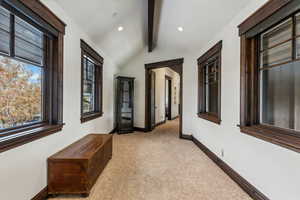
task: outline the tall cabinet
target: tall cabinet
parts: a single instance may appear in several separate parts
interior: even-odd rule
[[[134,120],[134,79],[136,78],[119,76],[115,79],[117,79],[117,83],[116,102],[116,132],[120,134],[125,133],[130,133],[134,131],[134,124],[133,126]]]

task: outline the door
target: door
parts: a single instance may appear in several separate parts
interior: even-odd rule
[[[169,120],[173,119],[172,118],[172,81],[171,77],[166,76],[165,79],[165,98],[166,96],[165,101],[165,118]]]
[[[156,110],[155,101],[155,90],[156,80],[156,76],[154,71],[150,71],[150,78],[151,82],[150,87],[150,104],[151,110],[150,108],[151,112],[151,130],[153,130],[154,129],[156,124],[155,119],[155,108]]]

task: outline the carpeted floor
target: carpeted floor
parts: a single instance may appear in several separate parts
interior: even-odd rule
[[[191,141],[181,140],[178,137],[178,120],[174,120],[158,127],[151,133],[143,133],[137,132],[133,134],[123,135],[114,135],[114,140],[113,157],[99,178],[90,195],[86,200],[251,200],[251,198],[200,150]],[[85,199],[77,196],[60,196],[54,200],[78,200]]]

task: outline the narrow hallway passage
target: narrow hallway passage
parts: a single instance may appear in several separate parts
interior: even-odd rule
[[[190,141],[182,140],[178,139],[178,133],[179,119],[170,121],[165,124],[157,127],[152,133],[145,133],[137,132],[133,134],[121,135],[114,135],[114,146],[113,157],[99,178],[90,195],[89,200],[250,200],[250,197],[220,169],[201,151]],[[57,200],[77,200],[84,199],[77,196],[58,196]]]

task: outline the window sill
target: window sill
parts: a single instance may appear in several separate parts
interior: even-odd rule
[[[300,136],[295,134],[297,133],[296,132],[278,128],[274,127],[271,127],[263,125],[256,125],[252,126],[241,126],[240,128],[242,133],[244,133],[255,137],[274,144],[279,145],[283,147],[297,152],[300,153]]]
[[[33,141],[47,136],[53,134],[62,130],[63,124],[59,124],[61,125],[41,125],[34,128],[27,127],[26,129],[21,129],[17,130],[13,133],[10,133],[10,135],[4,136],[2,136],[2,138],[0,134],[0,153],[17,147]],[[5,135],[5,133],[2,134]]]
[[[198,117],[212,122],[220,125],[221,123],[221,119],[217,116],[207,113],[200,113],[199,112]]]
[[[83,115],[81,118],[81,123],[84,123],[95,119],[103,116],[103,112],[96,112],[98,113],[94,113]]]

